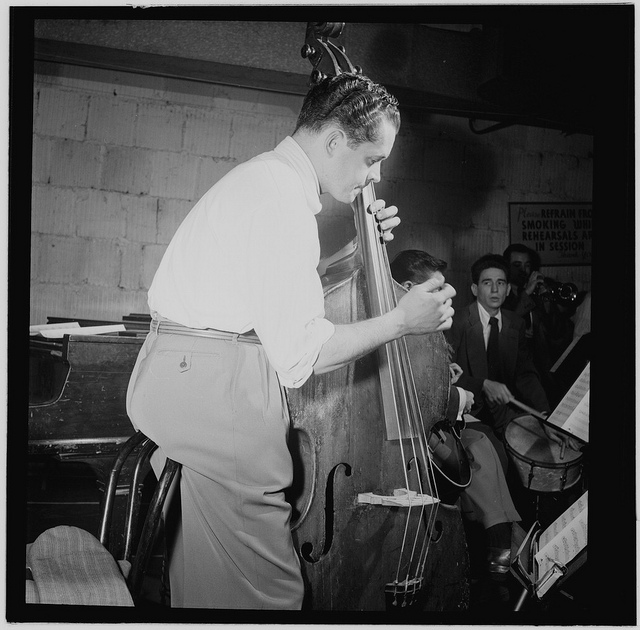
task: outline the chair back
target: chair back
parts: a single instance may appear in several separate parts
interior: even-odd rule
[[[134,551],[135,537],[141,502],[141,489],[148,462],[158,445],[138,430],[121,448],[112,466],[103,500],[99,533],[99,540],[108,550],[114,503],[119,480],[125,463],[130,457],[134,457],[134,464],[128,490],[124,527],[124,546],[121,558],[116,559],[132,564],[126,579],[134,603],[139,599],[144,576],[158,532],[162,514],[162,510],[172,483],[181,465],[167,458],[150,502],[137,546]]]

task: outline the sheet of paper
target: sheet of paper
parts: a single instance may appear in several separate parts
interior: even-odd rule
[[[587,546],[588,536],[588,492],[586,492],[542,533],[538,541],[538,550],[535,554],[535,560],[538,570],[537,575],[539,581],[558,563],[565,566],[577,556],[579,552]]]
[[[540,534],[538,541],[538,550],[542,549],[581,513],[587,509],[588,503],[588,491],[587,491]]]
[[[61,338],[65,335],[84,336],[126,331],[124,324],[114,324],[112,325],[78,327],[72,327],[41,330],[37,333],[47,338]]]
[[[589,442],[589,402],[590,380],[590,363],[588,363],[581,374],[548,418],[547,421],[574,435],[585,442]]]
[[[60,323],[48,324],[34,325],[30,326],[30,335],[35,335],[43,333],[43,331],[53,331],[63,329],[73,328],[75,329],[80,328],[80,324],[77,322],[62,322]]]

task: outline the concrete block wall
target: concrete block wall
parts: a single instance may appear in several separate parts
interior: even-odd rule
[[[470,289],[470,267],[474,260],[486,253],[502,253],[509,243],[509,225],[508,206],[509,202],[588,202],[592,200],[593,158],[593,137],[584,135],[565,136],[559,131],[520,126],[514,126],[479,135],[472,132],[466,119],[444,116],[411,114],[403,119],[403,125],[392,155],[383,168],[383,176],[389,187],[389,196],[401,208],[403,223],[397,230],[397,237],[389,246],[390,257],[406,247],[423,248],[449,262],[447,278],[458,290],[453,306],[462,306],[473,299]],[[580,290],[589,290],[591,286],[591,266],[543,267],[542,272],[563,282],[575,282]]]
[[[47,315],[120,320],[124,314],[147,312],[146,295],[157,266],[175,230],[198,198],[233,166],[273,146],[292,131],[302,98],[208,84],[55,64],[38,63],[34,91],[31,297],[30,324],[45,323]],[[489,251],[502,252],[508,244],[508,203],[512,201],[591,201],[592,139],[587,136],[563,136],[560,132],[516,126],[481,136],[471,133],[466,120],[447,116],[406,113],[393,155],[383,165],[383,181],[377,187],[378,196],[399,207],[403,221],[388,249],[390,258],[404,248],[422,248],[449,261],[448,279],[458,290],[458,304],[470,300],[468,270],[472,260]],[[324,210],[318,217],[323,256],[331,254],[355,236],[351,209],[330,199],[323,199]],[[590,267],[553,268],[551,275],[590,289]]]
[[[146,294],[163,253],[177,227],[200,196],[235,165],[271,147],[292,129],[301,98],[261,94],[253,91],[53,64],[43,63],[37,67],[34,95],[31,288],[30,324],[45,323],[48,315],[120,320],[126,313],[147,313]]]

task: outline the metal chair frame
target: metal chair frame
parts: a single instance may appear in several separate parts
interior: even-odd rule
[[[137,548],[134,553],[133,544],[140,508],[141,498],[138,489],[143,481],[142,473],[146,464],[157,447],[153,441],[142,433],[138,431],[124,443],[112,465],[102,505],[99,538],[102,545],[109,549],[109,533],[118,482],[124,464],[139,446],[133,473],[130,483],[125,514],[124,547],[121,559],[131,562],[131,568],[126,580],[128,588],[135,604],[139,601],[144,575],[159,528],[163,506],[174,478],[180,468],[180,464],[168,458],[155,488],[143,526]]]

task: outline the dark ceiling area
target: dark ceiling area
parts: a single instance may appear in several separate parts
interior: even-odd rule
[[[465,106],[469,111],[468,118],[484,119],[482,123],[473,121],[472,129],[482,132],[513,124],[523,124],[561,130],[565,134],[580,133],[594,134],[597,128],[606,131],[611,118],[633,118],[634,58],[634,7],[630,4],[586,5],[517,5],[462,7],[452,7],[441,15],[437,13],[432,18],[462,18],[466,22],[454,24],[424,24],[429,28],[447,29],[454,35],[475,40],[474,53],[479,60],[475,70],[477,81],[469,90],[466,103],[457,114],[464,115]]]
[[[580,133],[595,134],[597,128],[607,131],[612,120],[630,120],[633,114],[634,5],[474,5],[446,7],[427,6],[367,7],[367,12],[351,7],[323,7],[312,12],[295,6],[283,16],[283,8],[254,7],[238,16],[238,7],[147,8],[143,11],[123,8],[13,10],[12,45],[14,60],[33,53],[36,61],[55,62],[182,78],[294,94],[306,93],[310,67],[299,55],[307,18],[328,15],[345,19],[346,28],[338,43],[345,45],[352,61],[396,95],[403,107],[467,118],[474,133],[487,133],[504,126],[519,124],[555,129],[567,134]]]
[[[497,74],[478,86],[478,97],[487,103],[525,118],[534,118],[543,123],[547,121],[550,126],[560,126],[567,134],[574,131],[593,132],[597,110],[599,85],[598,81],[602,72],[609,69],[600,53],[594,33],[580,26],[580,20],[573,23],[551,22],[543,25],[525,22],[501,26],[483,25],[484,37],[496,39]]]

